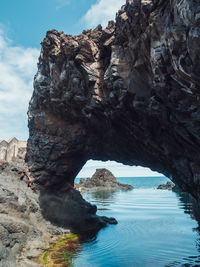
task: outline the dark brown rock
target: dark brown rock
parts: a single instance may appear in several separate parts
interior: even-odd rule
[[[74,179],[80,170],[89,159],[102,160],[113,160],[129,165],[138,165],[148,167],[169,177],[185,191],[190,192],[196,199],[200,200],[200,118],[200,110],[199,106],[200,96],[200,56],[200,16],[199,1],[181,0],[157,0],[149,1],[128,0],[117,14],[116,23],[110,22],[107,28],[103,30],[100,26],[93,30],[85,31],[79,36],[71,36],[55,30],[49,31],[42,43],[42,49],[38,66],[38,72],[35,77],[33,94],[29,108],[29,127],[30,133],[28,144],[27,162],[34,179],[34,184],[38,189],[52,192],[58,192],[69,185],[73,185]]]
[[[80,179],[80,183],[77,185],[77,189],[81,190],[81,192],[83,192],[93,190],[130,190],[134,188],[131,185],[119,183],[114,175],[108,170],[104,168],[100,168],[102,169],[96,169],[96,171],[92,177],[90,178],[84,179]]]
[[[157,187],[157,189],[168,190],[172,190],[175,186],[175,184],[173,182],[169,181],[165,184],[162,184]]]
[[[74,189],[69,185],[68,189],[65,187],[58,191],[56,190],[45,190],[40,192],[40,205],[44,218],[52,223],[56,225],[61,225],[65,228],[70,228],[73,232],[81,234],[96,234],[98,230],[104,227],[108,224],[117,224],[117,221],[113,218],[108,218],[104,216],[96,216],[97,207],[84,200],[80,192]]]

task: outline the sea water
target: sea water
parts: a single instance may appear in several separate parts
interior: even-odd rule
[[[135,188],[130,191],[118,191],[114,192],[102,191],[96,191],[85,193],[84,198],[93,204],[96,204],[98,208],[97,214],[117,218],[118,225],[111,225],[101,230],[93,240],[83,243],[73,259],[73,266],[78,267],[134,267],[185,266],[200,266],[200,246],[199,229],[197,220],[199,215],[198,208],[194,200],[186,193],[177,193],[166,190],[159,190],[155,187],[168,181],[167,177],[139,177],[137,178],[118,178],[118,182],[132,184]]]

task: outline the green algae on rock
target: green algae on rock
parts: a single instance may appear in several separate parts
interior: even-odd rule
[[[71,267],[72,265],[72,258],[74,254],[79,246],[80,243],[78,235],[72,233],[67,235],[63,236],[57,241],[51,245],[49,250],[48,250],[44,253],[43,254],[41,258],[42,260],[43,267],[51,267],[55,266],[64,267]]]

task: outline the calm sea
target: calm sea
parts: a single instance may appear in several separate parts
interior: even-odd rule
[[[200,246],[199,227],[196,219],[199,218],[198,209],[194,200],[188,194],[156,189],[159,184],[167,183],[168,179],[164,177],[139,177],[137,178],[118,178],[118,182],[132,184],[136,188],[128,192],[119,191],[115,192],[97,191],[85,193],[84,198],[98,207],[98,214],[110,217],[115,217],[118,221],[118,225],[110,225],[100,231],[95,239],[89,242],[82,244],[80,250],[76,254],[73,260],[74,267],[135,267],[139,266],[143,267],[176,266],[200,266]]]

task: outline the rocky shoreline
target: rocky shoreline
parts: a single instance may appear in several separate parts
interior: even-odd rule
[[[57,237],[72,232],[88,235],[95,235],[97,231],[109,224],[115,224],[118,222],[113,218],[108,218],[104,216],[100,216],[96,215],[97,207],[85,201],[82,197],[80,193],[71,186],[68,190],[67,196],[61,192],[53,192],[53,198],[57,197],[57,202],[62,198],[63,210],[52,206],[52,195],[45,196],[45,205],[38,190],[36,190],[26,164],[23,160],[17,160],[14,162],[0,162],[0,267],[27,267],[42,266],[38,260],[41,255],[49,248],[49,244],[55,241]],[[48,217],[51,212],[51,218]],[[51,219],[53,216],[54,220]]]
[[[82,193],[84,193],[88,191],[106,190],[110,191],[123,190],[132,190],[133,188],[133,186],[126,184],[119,183],[114,175],[108,170],[104,168],[99,168],[101,169],[96,169],[96,171],[92,177],[90,178],[84,179],[80,179],[80,183],[78,184],[77,185],[77,189]]]
[[[39,193],[30,187],[31,181],[26,164],[22,161],[14,162],[1,162],[0,165],[0,267],[28,267],[41,266],[37,261],[38,257],[49,247],[49,243],[53,242],[55,236],[65,234],[71,232],[68,230],[54,225],[47,221],[43,218],[39,202]]]

